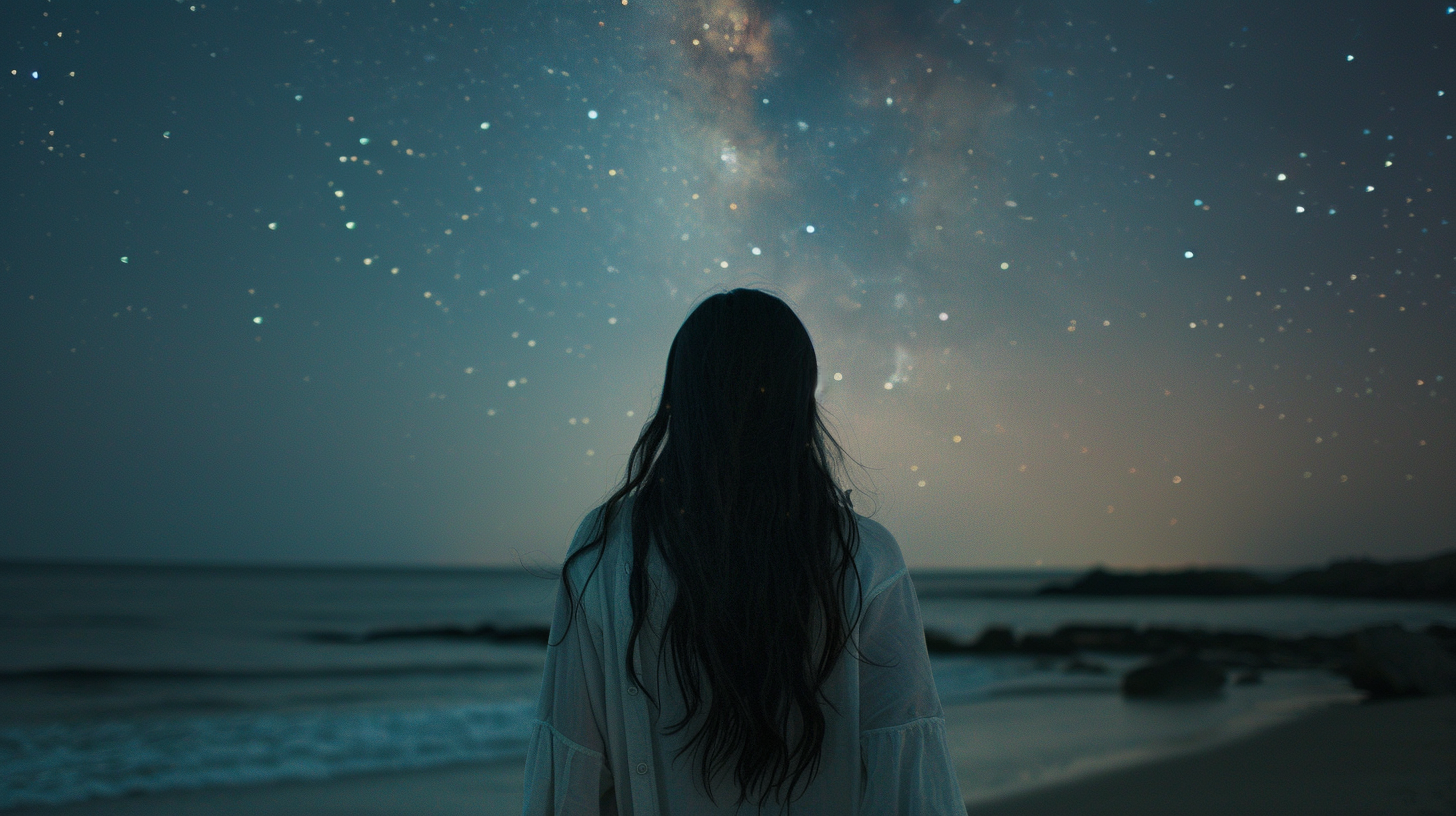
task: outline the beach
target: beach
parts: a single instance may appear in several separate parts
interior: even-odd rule
[[[1456,695],[1442,697],[1332,706],[1221,746],[1090,777],[971,807],[970,816],[1082,816],[1156,814],[1203,816],[1243,814],[1381,814],[1388,816],[1456,813]]]
[[[1288,721],[1204,748],[1142,762],[1109,770],[1086,770],[1054,784],[1033,782],[1025,792],[970,804],[971,816],[1011,816],[1015,814],[1388,814],[1392,816],[1450,813],[1456,808],[1456,696],[1362,704],[1338,703],[1302,713]],[[520,813],[522,801],[522,769],[518,760],[275,784],[160,793],[11,811],[16,816],[155,816],[272,814],[279,816],[388,816],[425,812],[442,816]],[[976,726],[965,718],[973,706],[949,707],[957,765],[969,751],[996,751],[995,746],[967,744],[965,735]]]
[[[0,576],[0,726],[0,814],[276,813],[281,814],[515,814],[521,809],[522,767],[544,653],[537,642],[495,642],[474,633],[539,626],[551,609],[555,585],[515,571],[155,568],[151,567],[12,567]],[[1275,759],[1347,744],[1355,754],[1379,743],[1359,731],[1402,735],[1376,758],[1411,757],[1389,767],[1417,772],[1425,758],[1449,755],[1450,737],[1420,737],[1420,729],[1449,718],[1449,702],[1364,705],[1347,678],[1313,666],[1237,672],[1219,693],[1198,699],[1146,700],[1121,695],[1118,680],[1145,656],[1093,651],[1069,655],[932,653],[933,677],[946,714],[948,742],[963,797],[971,807],[1044,807],[1043,797],[1081,785],[1112,785],[1108,798],[1120,813],[1133,798],[1157,811],[1156,786],[1106,780],[1250,740],[1272,739],[1292,722],[1349,721],[1345,735],[1282,737],[1296,743],[1261,750]],[[1145,631],[1259,631],[1273,636],[1334,635],[1382,622],[1456,625],[1451,606],[1437,603],[1348,599],[1067,598],[1032,595],[1025,588],[1047,577],[1040,574],[966,573],[926,576],[925,625],[967,643],[994,622],[1008,622],[1028,638],[1072,621],[1113,621]],[[1226,772],[1238,787],[1309,796],[1315,785],[1271,763]],[[1156,773],[1155,780],[1182,779],[1173,789],[1196,787],[1196,766]],[[1327,763],[1338,780],[1359,778],[1346,766]],[[1430,774],[1408,782],[1411,790],[1431,789]],[[1090,805],[1097,796],[1074,793],[1068,801]],[[1401,712],[1427,707],[1414,721]]]

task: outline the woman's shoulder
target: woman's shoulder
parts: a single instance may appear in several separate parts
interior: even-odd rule
[[[588,577],[603,570],[622,569],[623,541],[627,538],[631,509],[631,497],[621,501],[612,509],[611,518],[607,518],[607,504],[599,505],[588,512],[579,524],[567,552],[568,573],[575,586],[585,586]],[[595,552],[580,552],[599,541]],[[630,562],[630,543],[625,549]],[[604,523],[608,525],[605,536],[602,535]]]
[[[866,599],[870,599],[905,573],[906,567],[901,550],[894,536],[878,521],[856,513],[855,518],[858,525],[860,542],[856,557],[856,564]]]

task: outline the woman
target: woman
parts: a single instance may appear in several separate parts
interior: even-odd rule
[[[964,814],[965,810],[948,755],[942,711],[931,674],[916,596],[896,541],[881,525],[854,513],[833,475],[842,453],[823,424],[815,397],[818,367],[810,338],[791,308],[761,291],[740,289],[709,297],[685,320],[670,349],[660,404],[631,451],[624,483],[579,527],[565,562],[526,771],[525,814],[631,814],[635,816],[724,813],[885,814]]]

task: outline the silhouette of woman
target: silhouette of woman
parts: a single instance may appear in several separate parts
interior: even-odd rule
[[[762,291],[739,289],[710,296],[691,313],[672,342],[659,405],[632,449],[622,485],[580,524],[563,567],[540,701],[526,760],[525,814],[709,814],[750,812],[826,814],[964,814],[965,809],[948,754],[942,709],[932,679],[917,599],[897,543],[883,526],[854,512],[834,476],[844,453],[826,430],[816,401],[817,363],[810,336],[790,306]]]

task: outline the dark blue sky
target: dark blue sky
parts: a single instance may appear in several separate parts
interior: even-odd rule
[[[860,510],[878,509],[914,565],[1300,563],[1347,555],[1412,556],[1451,546],[1456,512],[1450,380],[1456,348],[1456,244],[1452,237],[1456,16],[1446,4],[920,3],[755,3],[744,0],[615,0],[610,3],[187,3],[9,2],[0,9],[4,48],[0,320],[6,340],[0,557],[499,564],[560,558],[576,522],[614,483],[656,393],[671,333],[703,294],[738,285],[768,286],[794,303],[817,342],[823,399],[855,458]]]

